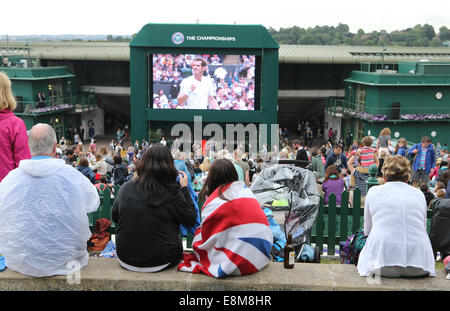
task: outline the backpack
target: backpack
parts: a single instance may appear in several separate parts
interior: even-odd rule
[[[110,234],[108,231],[111,226],[111,221],[105,218],[104,218],[96,220],[96,222],[94,232],[91,236],[87,243],[87,248],[89,252],[96,251],[103,251],[105,248],[110,239]]]
[[[406,158],[410,163],[411,167],[413,167],[415,159],[418,153],[414,154],[410,154],[407,150],[406,152]],[[418,144],[414,145],[414,149],[417,149],[417,145]]]
[[[340,260],[342,264],[353,264],[357,265],[360,253],[364,246],[366,242],[367,236],[364,235],[364,230],[360,228],[355,231],[355,233],[349,236],[347,240],[339,243],[340,247],[339,256],[340,254]]]
[[[263,208],[265,214],[269,223],[269,225],[273,235],[273,244],[270,253],[274,262],[284,262],[284,249],[286,242],[285,235],[280,226],[274,219],[272,210],[266,207],[267,208]]]

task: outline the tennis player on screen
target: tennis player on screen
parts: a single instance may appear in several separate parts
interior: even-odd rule
[[[180,92],[177,98],[179,104],[183,105],[186,101],[186,109],[208,109],[208,104],[211,109],[219,109],[215,97],[215,85],[210,77],[202,76],[207,67],[206,61],[201,58],[195,58],[192,63],[192,69],[193,75],[187,78],[183,79],[180,85]]]

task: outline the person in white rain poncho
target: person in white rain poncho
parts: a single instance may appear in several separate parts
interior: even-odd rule
[[[99,197],[95,187],[89,180],[74,168],[65,164],[64,160],[53,158],[56,151],[56,135],[54,129],[46,124],[36,124],[29,132],[29,143],[32,159],[20,161],[18,168],[11,171],[0,184],[0,252],[5,257],[7,268],[30,276],[39,277],[58,275],[66,275],[84,267],[88,264],[87,241],[91,235],[87,213],[97,211],[99,204]]]

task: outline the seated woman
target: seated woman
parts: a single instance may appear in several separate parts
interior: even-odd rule
[[[365,200],[364,217],[364,233],[369,236],[360,254],[357,267],[360,276],[370,276],[374,274],[386,277],[406,277],[435,276],[435,262],[431,243],[427,233],[427,218],[425,197],[421,191],[407,184],[411,175],[411,168],[408,160],[401,156],[392,156],[385,159],[382,171],[385,182],[382,186],[370,187]]]
[[[220,278],[230,275],[242,275],[254,273],[264,268],[271,260],[270,251],[272,247],[273,237],[269,224],[264,212],[251,191],[243,181],[238,181],[238,176],[235,167],[231,161],[226,159],[216,159],[212,164],[207,178],[200,194],[200,200],[205,203],[202,209],[202,224],[196,231],[193,242],[193,254],[184,254],[183,262],[177,267],[181,271],[206,274],[213,277]]]
[[[107,165],[102,156],[100,153],[96,153],[98,154],[95,154],[96,163],[94,165],[90,165],[90,168],[94,171],[96,170],[98,175],[102,176],[106,176],[107,172]]]
[[[138,178],[122,185],[114,202],[112,210],[112,219],[116,224],[116,233],[117,255],[121,266],[129,270],[139,272],[154,272],[176,266],[181,261],[183,248],[179,233],[180,224],[190,227],[194,225],[196,220],[196,212],[187,186],[188,180],[185,172],[178,172],[175,167],[173,158],[168,148],[159,144],[155,144],[144,155],[137,165]],[[176,176],[180,176],[178,185]]]
[[[89,163],[87,159],[85,158],[81,158],[77,167],[75,168],[79,171],[90,180],[92,184],[94,184],[96,183],[95,178],[95,174],[91,168],[89,167]]]
[[[329,165],[325,171],[325,175],[322,186],[324,193],[324,204],[328,204],[330,193],[334,193],[336,197],[336,204],[339,205],[341,204],[341,194],[345,188],[345,183],[343,179],[339,177],[339,172],[336,165]]]

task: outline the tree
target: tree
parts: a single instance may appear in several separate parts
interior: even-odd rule
[[[426,36],[426,34],[423,28],[420,24],[419,24],[415,26],[412,31],[415,37],[415,41],[416,40],[427,37]]]
[[[423,47],[428,46],[429,42],[428,42],[427,38],[423,37],[425,38],[417,38],[417,39],[413,41],[411,46],[421,46]]]
[[[302,36],[301,37],[298,41],[297,43],[301,45],[315,45],[320,44],[320,41],[316,39],[313,35],[308,33]]]
[[[450,40],[450,30],[445,26],[443,26],[439,28],[439,37],[442,42]]]
[[[441,40],[437,37],[434,38],[430,41],[429,45],[433,47],[438,47],[442,46],[442,44]]]
[[[108,42],[112,42],[113,40],[113,36],[111,35],[107,35],[107,40]]]
[[[295,26],[291,28],[290,33],[291,37],[293,38],[294,42],[297,42],[300,37],[306,33],[306,31],[302,28],[300,28],[296,26]]]
[[[388,45],[407,46],[441,46],[443,41],[450,41],[450,30],[445,26],[440,27],[438,36],[432,25],[426,24],[422,25],[420,24],[401,30],[396,30],[389,33],[384,29],[367,33],[361,28],[355,33],[349,32],[349,26],[340,22],[337,27],[331,26],[323,26],[317,25],[314,27],[303,28],[296,26],[288,28],[281,28],[277,30],[269,26],[268,31],[279,44],[328,45],[357,45],[380,46]],[[119,37],[115,38],[110,34],[107,41],[129,41],[129,39]]]
[[[429,41],[430,40],[436,35],[436,34],[433,26],[428,24],[424,24],[422,28],[425,34]]]
[[[346,36],[345,38],[344,36],[343,44],[346,45],[354,45],[354,40],[351,38]]]
[[[330,45],[332,38],[330,34],[326,33],[318,33],[317,32],[316,37],[320,42],[323,45]]]
[[[349,26],[345,24],[339,23],[337,27],[336,26],[336,31],[344,34],[349,32]]]
[[[331,43],[329,44],[334,45],[341,45],[341,41],[339,39],[335,38],[331,41]]]

